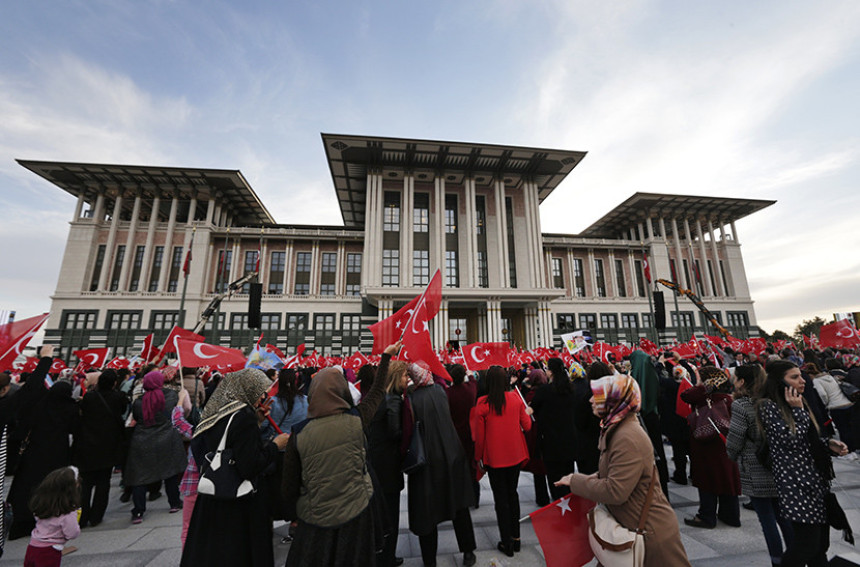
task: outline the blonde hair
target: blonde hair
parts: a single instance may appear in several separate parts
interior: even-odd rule
[[[388,385],[386,391],[390,393],[393,392],[399,394],[403,393],[401,387],[399,378],[408,371],[409,363],[404,361],[396,360],[398,361],[392,361],[389,366],[387,379]]]

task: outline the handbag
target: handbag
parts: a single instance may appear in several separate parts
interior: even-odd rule
[[[187,421],[195,428],[200,422],[202,418],[202,414],[197,402],[197,398],[198,386],[199,380],[195,378],[195,383],[194,392],[192,400],[192,406],[188,416]]]
[[[409,474],[417,471],[423,468],[426,464],[426,455],[424,443],[423,422],[416,419],[412,436],[403,461],[401,469],[404,473]]]
[[[701,441],[710,440],[716,438],[721,434],[725,436],[729,432],[730,422],[729,412],[725,401],[721,400],[712,403],[711,399],[707,397],[706,401],[707,405],[695,408],[691,414],[687,417],[693,438]]]
[[[644,563],[645,554],[644,529],[650,507],[653,498],[657,475],[656,464],[652,472],[648,491],[637,528],[634,532],[621,525],[617,521],[603,504],[598,504],[587,513],[589,528],[588,534],[590,546],[599,563],[605,567],[641,567]]]
[[[840,388],[845,396],[852,402],[856,402],[860,401],[860,388],[849,382],[842,380],[838,380]]]
[[[217,448],[215,452],[207,453],[201,467],[201,473],[198,485],[198,493],[209,495],[222,500],[230,500],[245,496],[255,491],[253,483],[249,480],[241,478],[232,458],[232,449],[226,448],[226,441],[230,426],[236,414],[235,412],[230,418]]]

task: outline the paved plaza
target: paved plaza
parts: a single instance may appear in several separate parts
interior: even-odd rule
[[[64,567],[163,567],[179,565],[181,514],[169,514],[165,496],[149,504],[144,523],[131,526],[131,503],[119,503],[119,475],[114,475],[110,504],[103,523],[97,527],[84,529],[79,538],[70,542],[79,549],[63,559]],[[695,514],[697,504],[697,490],[691,486],[681,486],[670,482],[671,501],[679,520],[683,542],[693,565],[700,567],[767,567],[770,563],[759,524],[753,512],[741,508],[742,528],[733,528],[721,524],[713,531],[685,526],[682,518]],[[529,521],[522,524],[522,552],[510,559],[496,550],[498,537],[488,478],[481,480],[480,507],[471,513],[475,530],[478,566],[541,566],[545,564],[537,539]],[[837,478],[834,488],[856,533],[860,532],[860,461],[849,462],[834,459]],[[398,555],[406,558],[405,567],[422,567],[418,538],[407,530],[406,494],[404,490],[401,500],[401,528],[398,543]],[[440,525],[438,560],[440,566],[453,567],[462,564],[462,555],[458,552],[451,522]],[[520,479],[519,491],[523,516],[536,509],[532,474],[522,472]],[[8,542],[0,566],[22,565],[28,538]],[[835,553],[860,564],[860,552],[842,541],[840,532],[831,531],[831,557]],[[275,525],[275,566],[284,564],[290,546],[279,542],[288,530],[282,521]]]

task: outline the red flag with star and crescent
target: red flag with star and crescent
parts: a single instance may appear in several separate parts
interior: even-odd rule
[[[433,349],[428,326],[429,321],[438,313],[441,303],[441,272],[437,270],[424,293],[419,297],[412,314],[407,323],[402,337],[403,355],[413,362],[423,361],[428,365],[432,373],[451,381],[450,376]]]
[[[595,506],[594,502],[573,494],[570,494],[530,514],[529,515],[548,567],[582,567],[594,558],[589,542],[588,533],[589,528],[587,512]]]
[[[400,339],[407,324],[412,315],[417,304],[421,296],[415,298],[405,305],[392,315],[383,320],[373,324],[368,327],[374,337],[374,341],[371,354],[374,355],[382,353],[386,347],[396,342]]]
[[[0,371],[11,369],[15,360],[23,351],[39,328],[49,317],[48,312],[41,315],[0,325]]]
[[[819,331],[819,343],[821,347],[844,348],[848,348],[860,344],[860,333],[846,318],[827,325],[823,325]]]
[[[644,275],[648,283],[650,284],[652,280],[651,277],[650,263],[649,262],[647,253],[643,253],[643,269]]]
[[[80,361],[76,368],[84,371],[90,368],[102,368],[107,361],[109,347],[102,348],[97,348],[80,350],[72,352]]]
[[[235,368],[243,368],[248,358],[241,350],[213,345],[198,341],[177,337],[175,341],[176,351],[181,365],[186,367],[219,366],[227,366]]]
[[[462,354],[465,361],[465,366],[470,370],[480,370],[489,368],[494,365],[507,367],[510,356],[510,345],[506,342],[495,342],[479,343],[481,342],[467,345],[462,348]]]

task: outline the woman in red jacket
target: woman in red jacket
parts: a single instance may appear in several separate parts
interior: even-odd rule
[[[531,408],[527,408],[518,394],[508,390],[509,380],[507,373],[499,366],[492,366],[485,375],[489,394],[479,398],[471,416],[471,429],[475,447],[475,457],[487,471],[494,498],[496,514],[501,540],[496,547],[511,558],[520,548],[520,537],[519,521],[520,509],[517,489],[520,467],[529,458],[523,431],[531,428]]]

